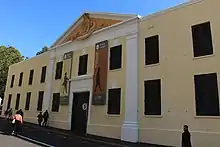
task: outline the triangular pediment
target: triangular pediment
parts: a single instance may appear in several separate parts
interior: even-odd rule
[[[121,22],[129,19],[136,16],[137,15],[122,14],[102,13],[83,13],[76,22],[71,25],[67,30],[51,47],[52,47],[63,44],[69,41],[79,40],[83,40],[86,39],[94,32],[104,28]]]

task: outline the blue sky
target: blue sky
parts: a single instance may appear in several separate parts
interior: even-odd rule
[[[82,1],[74,0],[1,0],[0,5],[0,45],[10,45],[16,47],[24,56],[31,57],[35,55],[37,51],[41,50],[42,47],[46,45],[49,46],[85,11],[92,12],[110,12],[119,13],[138,14],[144,16],[167,8],[181,3],[187,0],[80,0]]]

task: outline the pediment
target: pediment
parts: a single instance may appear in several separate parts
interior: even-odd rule
[[[80,17],[74,24],[70,26],[67,30],[52,46],[52,47],[63,44],[69,41],[80,40],[84,40],[88,38],[92,33],[96,31],[104,28],[118,23],[126,20],[135,16],[137,15],[127,15],[104,13],[84,13],[84,14],[80,16]]]

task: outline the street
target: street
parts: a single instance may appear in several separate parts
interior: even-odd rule
[[[90,137],[86,137],[78,136],[69,131],[60,130],[53,128],[45,128],[37,126],[32,124],[26,123],[22,126],[22,130],[19,134],[19,135],[15,137],[10,135],[11,131],[11,126],[10,121],[5,120],[0,118],[0,144],[1,146],[14,147],[14,146],[19,147],[24,147],[28,146],[32,147],[36,146],[51,147],[83,147],[95,147],[93,146],[100,147],[163,147],[161,146],[145,144],[136,144],[126,143],[118,141],[112,140],[107,140],[95,139]]]

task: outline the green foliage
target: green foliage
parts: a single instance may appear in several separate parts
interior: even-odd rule
[[[41,51],[37,52],[36,55],[39,55],[43,53],[48,51],[48,47],[46,46],[44,47],[43,47]]]
[[[8,72],[9,66],[15,63],[17,63],[25,59],[24,58],[23,56],[22,56],[18,50],[13,47],[9,46],[9,47],[4,46],[0,46],[0,97],[4,98],[4,93],[6,85]]]

